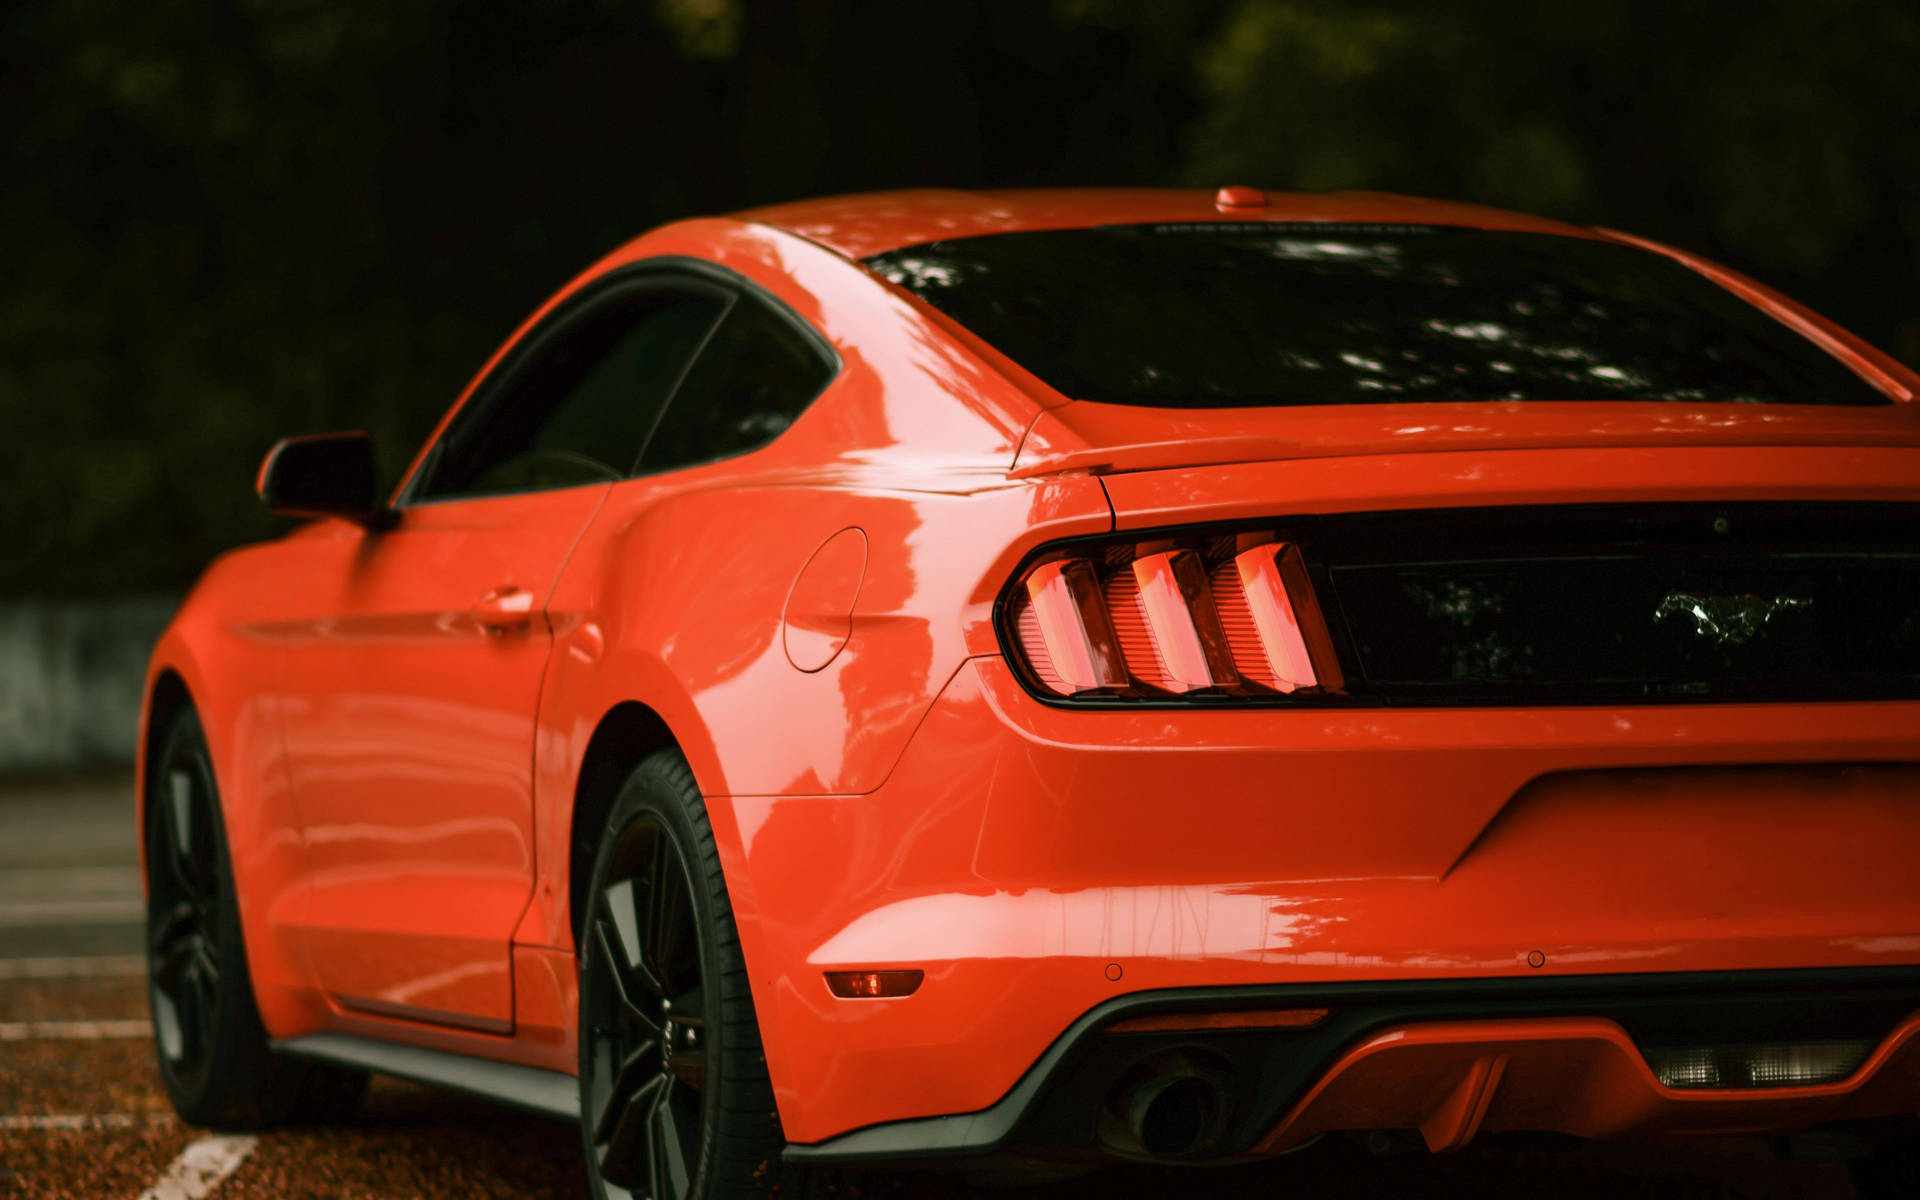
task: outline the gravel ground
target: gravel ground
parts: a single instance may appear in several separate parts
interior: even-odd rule
[[[459,1196],[466,1200],[579,1200],[587,1195],[578,1130],[571,1125],[531,1118],[466,1098],[408,1084],[377,1080],[356,1120],[331,1127],[282,1131],[265,1140],[217,1193],[221,1200],[360,1200]]]
[[[0,1043],[0,1097],[4,1097],[4,1115],[163,1113],[170,1110],[154,1065],[152,1044],[143,1038],[75,1041],[35,1041]]]
[[[0,981],[0,1022],[94,1020],[144,1018],[149,1017],[149,1006],[144,979],[116,978],[62,980],[22,980]]]
[[[159,1123],[118,1130],[0,1132],[0,1196],[25,1200],[93,1200],[104,1197],[131,1200],[151,1185],[196,1132],[170,1119]]]

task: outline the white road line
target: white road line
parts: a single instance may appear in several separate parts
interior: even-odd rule
[[[46,1114],[0,1115],[0,1131],[67,1131],[126,1128],[144,1124],[160,1124],[172,1119],[170,1114],[162,1113],[139,1114],[112,1113],[108,1114]]]
[[[35,979],[63,979],[113,977],[136,977],[146,974],[146,960],[139,956],[92,956],[0,958],[0,980]]]
[[[256,1144],[255,1136],[213,1135],[201,1138],[188,1144],[154,1185],[140,1196],[139,1200],[202,1200],[244,1161]]]
[[[22,927],[133,923],[145,916],[146,904],[138,898],[115,898],[111,899],[38,901],[0,903],[0,927]]]
[[[152,1026],[148,1019],[131,1020],[61,1021],[0,1022],[0,1042],[34,1040],[96,1040],[145,1038],[152,1034]]]

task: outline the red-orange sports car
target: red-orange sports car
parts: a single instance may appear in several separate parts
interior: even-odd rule
[[[145,706],[141,779],[157,1053],[174,1103],[190,1122],[248,1126],[340,1109],[373,1071],[443,1083],[579,1120],[597,1196],[733,1198],[871,1163],[1068,1168],[1117,1159],[1205,1163],[1282,1153],[1330,1133],[1449,1151],[1487,1130],[1602,1137],[1850,1124],[1870,1195],[1903,1195],[1920,1092],[1920,414],[1915,372],[1764,286],[1685,252],[1622,234],[1452,203],[1378,195],[1211,191],[909,192],[799,203],[667,226],[627,244],[548,300],[486,365],[388,496],[361,434],[282,441],[259,472],[265,503],[306,523],[213,564],[156,647]]]

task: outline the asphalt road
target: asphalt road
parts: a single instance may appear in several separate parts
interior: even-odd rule
[[[585,1195],[577,1130],[434,1090],[380,1079],[352,1123],[235,1138],[188,1128],[172,1116],[153,1065],[139,952],[140,893],[128,781],[121,777],[0,781],[0,1197],[13,1198],[404,1200],[444,1197],[576,1198]],[[1114,1171],[1044,1188],[1003,1189],[956,1177],[927,1175],[854,1181],[846,1194],[912,1200],[999,1196],[1009,1200],[1285,1196],[1293,1200],[1353,1196],[1614,1198],[1655,1197],[1841,1200],[1855,1194],[1840,1165],[1777,1157],[1759,1140],[1728,1139],[1566,1147],[1489,1141],[1441,1158],[1418,1153],[1379,1158],[1346,1141],[1329,1141],[1270,1164],[1205,1171]]]

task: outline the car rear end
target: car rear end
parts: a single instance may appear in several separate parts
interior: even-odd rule
[[[862,816],[882,826],[887,865],[853,921],[816,940],[807,961],[820,968],[924,973],[912,996],[863,1009],[857,1051],[826,1088],[839,1127],[788,1152],[822,1162],[999,1155],[1213,1161],[1285,1151],[1331,1131],[1377,1131],[1440,1151],[1496,1129],[1599,1136],[1791,1128],[1920,1112],[1920,458],[1910,379],[1881,359],[1821,341],[1808,316],[1782,321],[1686,265],[1605,239],[1398,226],[1276,222],[1262,228],[1126,228],[1066,242],[910,247],[871,264],[1068,397],[1037,422],[1014,473],[1039,480],[1097,475],[1115,514],[1112,533],[1043,545],[996,587],[997,650],[963,664]],[[1035,279],[1098,263],[1159,286],[1074,311]],[[1286,269],[1254,287],[1268,258]]]

